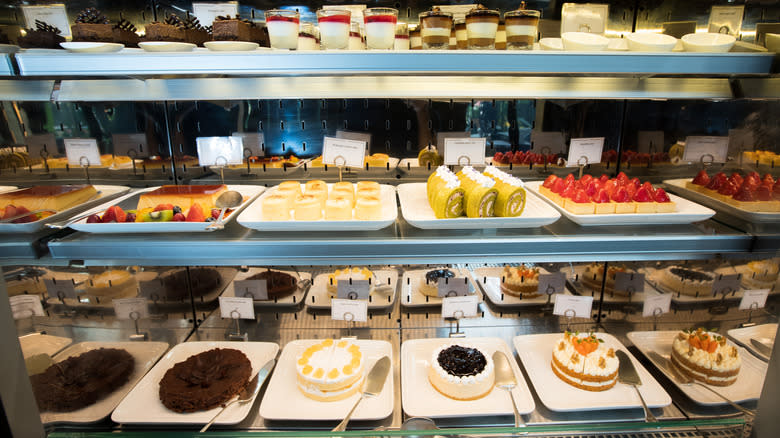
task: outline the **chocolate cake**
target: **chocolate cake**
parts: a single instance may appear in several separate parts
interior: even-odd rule
[[[185,42],[194,44],[198,46],[203,46],[203,44],[211,39],[208,31],[200,24],[198,19],[194,16],[189,16],[181,23],[181,27],[184,29],[185,37]]]
[[[113,42],[113,30],[107,18],[98,10],[94,8],[87,8],[80,12],[71,28],[72,38],[73,42]]]
[[[126,19],[122,19],[112,27],[113,42],[123,44],[127,47],[138,47],[139,37],[136,33],[136,27]]]
[[[193,412],[211,409],[225,403],[242,390],[249,381],[252,370],[251,363],[243,352],[233,349],[222,349],[216,348],[190,357],[184,361],[176,364],[166,372],[160,382],[159,395],[161,401],[167,408],[176,412]]]
[[[267,294],[269,299],[280,298],[290,294],[297,290],[297,279],[291,275],[283,272],[269,270],[256,274],[246,280],[266,280]]]
[[[132,355],[123,349],[100,348],[67,359],[51,366],[42,373],[30,377],[38,406],[41,411],[66,412],[74,411],[91,405],[110,394],[118,388],[127,383],[135,367],[135,361]]]
[[[227,16],[218,16],[213,23],[212,32],[213,41],[252,41],[250,27],[251,29],[251,23],[243,19],[242,21],[238,15],[234,18]]]
[[[163,22],[158,22],[156,21],[148,24],[145,29],[145,34],[144,41],[157,41],[180,42],[185,42],[185,31],[183,27],[181,27],[181,21],[176,15],[172,14],[167,16]]]
[[[195,298],[203,296],[216,289],[222,284],[222,278],[219,272],[213,268],[190,268],[191,290]],[[166,294],[167,300],[176,301],[180,301],[188,296],[186,270],[182,269],[166,275],[162,279]]]
[[[19,46],[23,48],[44,48],[57,49],[61,48],[60,43],[65,41],[65,38],[60,35],[61,31],[58,28],[40,20],[35,20],[36,29],[26,29],[26,36],[20,36],[18,39]]]

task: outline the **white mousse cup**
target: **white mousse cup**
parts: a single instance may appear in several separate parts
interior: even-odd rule
[[[298,49],[298,43],[299,25],[300,21],[298,12],[291,10],[270,10],[266,12],[266,26],[268,30],[271,47],[278,49]]]
[[[326,10],[317,10],[317,15],[320,33],[320,42],[323,49],[345,49],[349,47],[350,33],[351,13],[347,10],[330,9]]]
[[[395,30],[398,10],[390,8],[369,8],[364,11],[364,18],[367,49],[373,49],[388,50],[393,49],[395,38]]]

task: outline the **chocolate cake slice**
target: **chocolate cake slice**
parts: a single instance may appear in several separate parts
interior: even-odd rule
[[[238,14],[234,19],[229,16],[218,16],[213,23],[212,34],[213,41],[251,41],[250,23],[245,20],[241,20]]]
[[[172,14],[167,16],[163,22],[153,22],[147,25],[145,29],[145,34],[144,41],[157,41],[180,42],[185,42],[185,32],[183,27],[181,27],[181,21],[178,16]]]
[[[112,30],[114,42],[123,44],[127,47],[138,47],[138,42],[140,41],[140,37],[136,33],[136,27],[126,19],[121,19],[118,23],[114,25]]]
[[[181,27],[184,29],[185,37],[185,42],[194,44],[202,47],[205,42],[210,40],[210,36],[207,30],[200,24],[198,19],[194,16],[189,16],[181,23]]]
[[[113,30],[107,18],[98,10],[94,8],[87,8],[80,12],[71,28],[72,38],[74,42],[113,42]]]
[[[65,38],[60,35],[61,31],[58,28],[40,20],[35,20],[36,29],[26,29],[26,36],[20,36],[18,39],[19,46],[23,48],[42,48],[57,49],[61,48],[60,43],[65,41]]]

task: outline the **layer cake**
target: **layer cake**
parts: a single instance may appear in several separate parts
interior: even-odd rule
[[[97,191],[92,185],[64,185],[60,186],[36,186],[11,192],[0,194],[0,208],[3,209],[10,205],[25,207],[31,211],[45,209],[51,209],[59,212],[84,202],[96,195]]]
[[[611,388],[616,384],[619,365],[619,360],[616,356],[613,348],[608,348],[593,334],[582,336],[566,331],[563,336],[553,347],[551,364],[552,370],[560,379],[569,384],[580,389],[595,392],[605,391]]]
[[[326,339],[307,348],[296,360],[297,387],[306,397],[323,402],[342,400],[360,391],[365,381],[365,358],[358,345],[348,340],[340,340]]]

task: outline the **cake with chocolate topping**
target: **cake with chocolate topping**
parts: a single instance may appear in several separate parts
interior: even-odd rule
[[[36,19],[35,21],[36,29],[26,29],[26,35],[18,37],[18,43],[21,48],[39,48],[60,49],[60,42],[65,42],[65,38],[61,36],[61,29],[42,21]]]
[[[237,14],[235,18],[228,16],[218,16],[213,23],[212,32],[212,37],[214,41],[252,41],[251,36],[251,24],[246,20],[242,20]]]
[[[185,32],[181,25],[181,21],[177,15],[170,14],[161,22],[156,21],[148,24],[145,29],[145,34],[144,41],[157,41],[180,42],[185,42]]]
[[[184,30],[184,34],[185,42],[194,44],[198,46],[203,46],[203,44],[211,39],[208,31],[200,24],[198,19],[194,16],[189,16],[185,20],[181,22],[181,26]]]
[[[71,28],[72,38],[73,42],[113,42],[113,29],[107,18],[98,10],[94,8],[87,8],[80,12]]]
[[[113,42],[123,44],[127,47],[138,47],[138,43],[140,39],[136,32],[137,30],[133,24],[127,20],[123,18],[112,27]]]
[[[218,288],[222,283],[222,277],[217,269],[205,267],[198,267],[196,268],[189,268],[189,279],[191,279],[191,288],[193,297],[196,298],[204,296]],[[172,301],[179,301],[185,299],[188,295],[187,283],[188,279],[187,272],[184,268],[170,273],[163,276],[162,280],[166,294],[166,299]]]
[[[266,271],[259,273],[247,278],[247,280],[266,280],[267,295],[269,299],[280,298],[292,294],[297,288],[297,279],[291,275],[283,272],[278,271],[266,270]]]
[[[441,346],[433,351],[428,373],[429,381],[436,390],[447,397],[459,400],[473,400],[481,398],[490,393],[494,385],[495,377],[494,365],[491,357],[475,346],[454,344]]]

